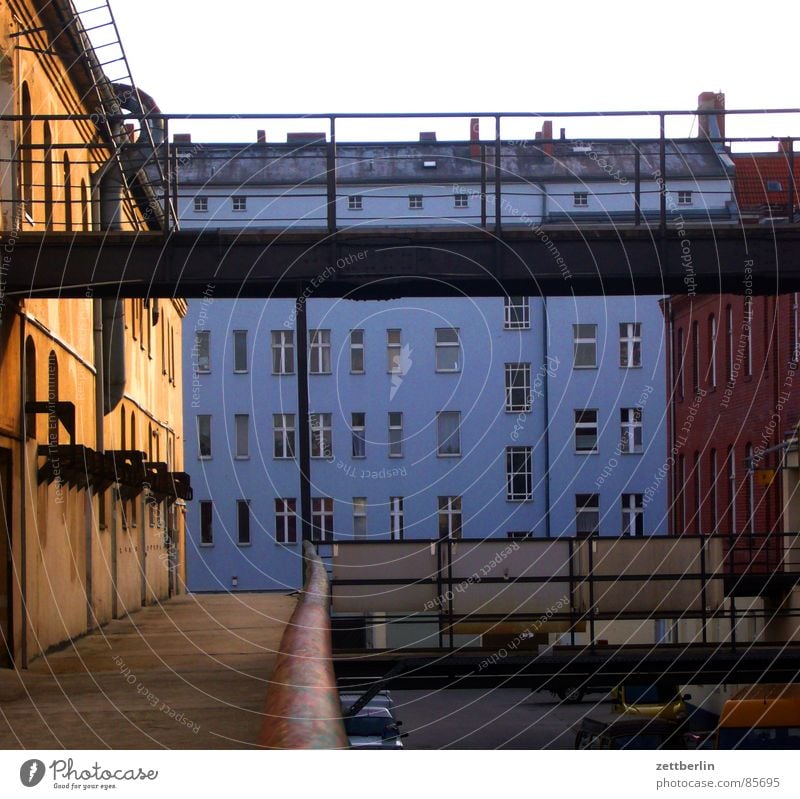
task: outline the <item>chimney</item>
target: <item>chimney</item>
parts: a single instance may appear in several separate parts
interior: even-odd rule
[[[565,141],[566,137],[566,130],[563,126],[561,129],[560,127],[560,139]]]
[[[725,114],[699,113],[704,112],[725,111],[725,94],[720,92],[702,92],[698,97],[698,138],[725,138]]]
[[[470,158],[476,158],[480,157],[481,148],[480,147],[480,123],[479,118],[472,118],[470,121]]]
[[[778,144],[778,152],[786,154],[791,153],[793,149],[793,140],[790,138],[780,138]]]
[[[266,134],[265,130],[257,130],[257,142],[260,143],[266,143]]]
[[[436,131],[426,131],[424,132],[420,132],[419,137],[420,142],[437,142]]]
[[[552,121],[546,119],[543,123],[541,138],[548,140],[552,140],[553,136],[553,130]],[[553,141],[542,144],[542,150],[545,155],[552,156],[554,149]]]
[[[178,144],[182,144],[191,143],[192,138],[190,133],[177,133],[173,135],[173,143]]]

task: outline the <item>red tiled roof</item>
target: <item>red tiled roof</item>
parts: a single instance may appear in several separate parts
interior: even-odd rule
[[[770,207],[778,209],[787,207],[790,181],[790,163],[787,152],[771,153],[732,154],[736,169],[736,198],[741,211],[756,211],[765,210]],[[800,204],[800,152],[795,157],[795,205]]]

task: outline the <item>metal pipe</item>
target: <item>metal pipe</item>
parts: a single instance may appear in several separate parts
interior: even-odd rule
[[[284,633],[268,689],[263,723],[258,743],[262,747],[276,749],[341,749],[349,746],[342,719],[341,706],[332,662],[329,603],[330,589],[325,567],[312,544],[306,540],[303,544],[307,578],[300,598]]]

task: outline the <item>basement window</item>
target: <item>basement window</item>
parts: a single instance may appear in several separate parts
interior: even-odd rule
[[[199,213],[203,213],[208,211],[208,197],[203,196],[199,196],[194,198],[194,211]]]
[[[349,195],[348,198],[348,210],[353,211],[359,211],[363,209],[363,199],[361,195]]]
[[[575,207],[588,207],[588,192],[574,192],[573,197],[573,203]]]
[[[242,212],[247,210],[247,196],[234,196],[232,199],[232,210],[235,212]]]
[[[691,205],[693,202],[693,191],[678,191],[678,205]]]

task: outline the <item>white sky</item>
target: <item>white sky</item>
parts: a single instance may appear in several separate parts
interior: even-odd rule
[[[646,110],[694,108],[699,91],[724,91],[728,108],[798,107],[797,3],[770,0],[748,5],[712,0],[673,0],[667,3],[621,1],[475,2],[468,0],[406,0],[402,3],[320,0],[271,2],[262,0],[111,0],[136,84],[155,97],[164,112],[299,113],[342,112]],[[424,123],[415,121],[391,128],[340,129],[340,138],[415,138],[418,130],[438,129],[439,137],[468,138],[467,123]],[[268,139],[281,140],[286,128],[271,120],[172,128],[193,131],[195,139],[253,140],[257,128],[267,128]],[[611,128],[596,121],[555,120],[555,130],[564,125],[571,136],[657,135],[656,121],[616,121]],[[728,135],[746,131],[751,135],[800,135],[800,117],[729,122]],[[503,137],[530,136],[541,126],[533,119],[523,127],[503,126]],[[692,135],[695,119],[686,116],[667,129],[674,136]],[[324,123],[307,121],[293,125],[296,130],[324,130]]]

